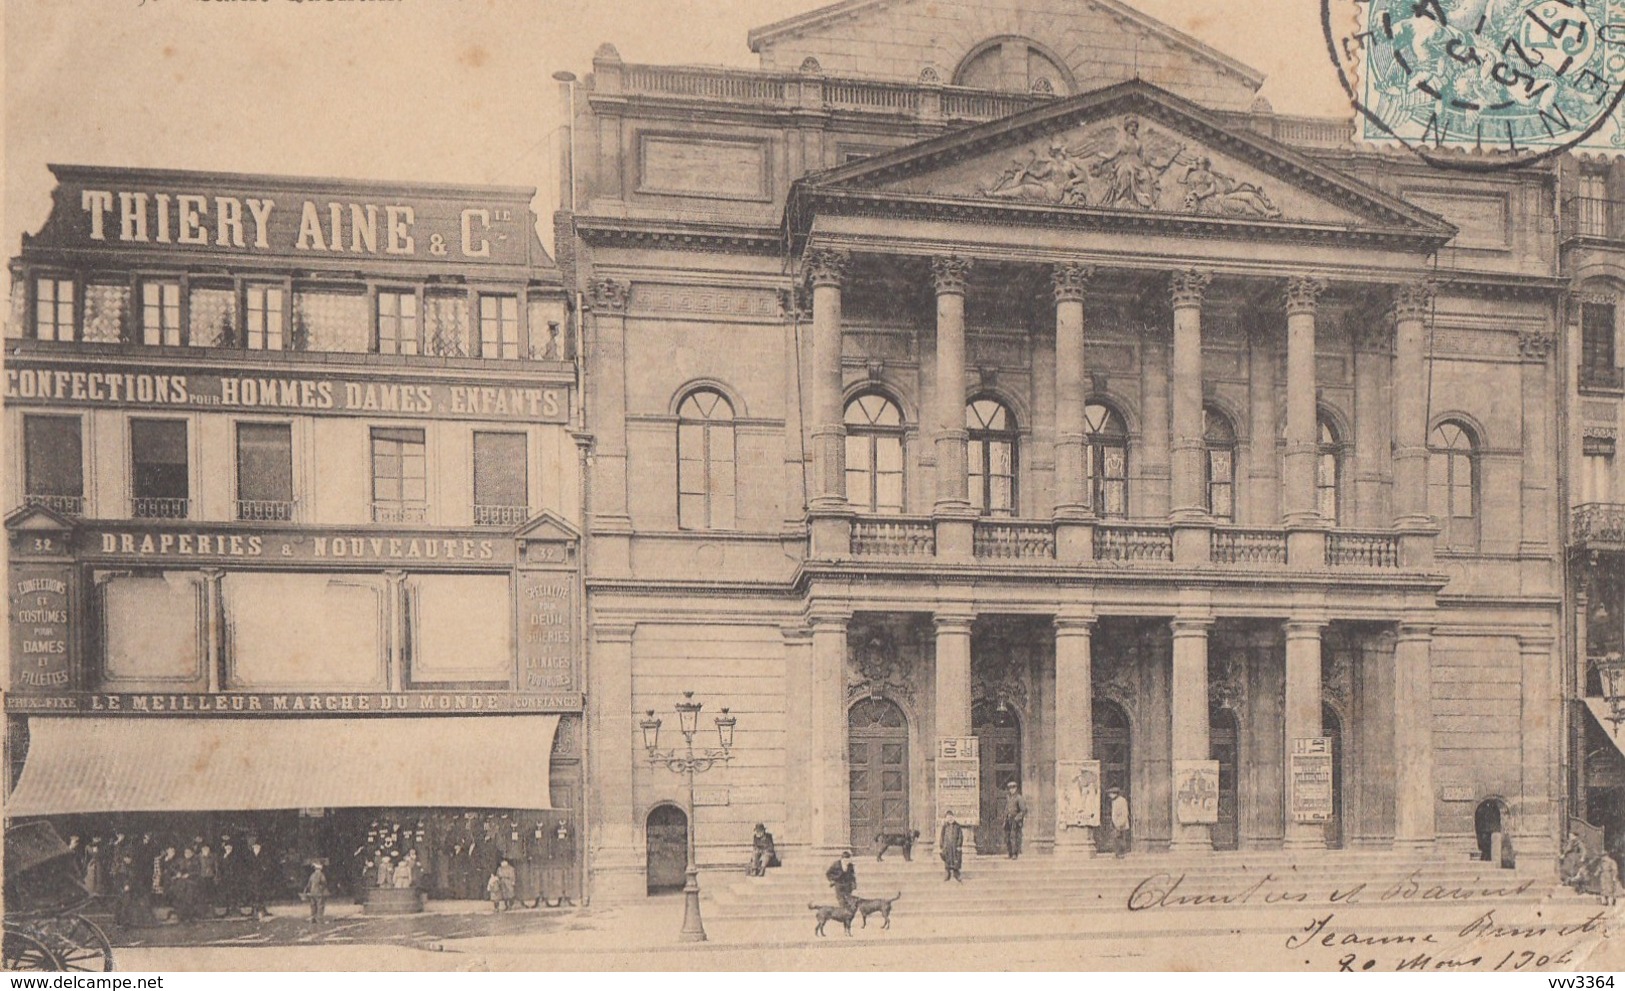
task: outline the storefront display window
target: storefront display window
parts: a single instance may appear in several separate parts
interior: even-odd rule
[[[121,691],[186,688],[200,684],[205,674],[204,578],[196,572],[164,572],[144,575],[110,575],[100,578],[101,593],[104,688]]]
[[[380,689],[386,687],[385,580],[375,576],[254,573],[231,573],[222,578],[222,592],[226,621],[227,688],[245,690],[314,689]]]

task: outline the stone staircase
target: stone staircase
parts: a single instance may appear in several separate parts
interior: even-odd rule
[[[1384,912],[1437,912],[1442,907],[1569,904],[1579,909],[1598,903],[1556,883],[1555,866],[1543,858],[1508,871],[1462,857],[1383,851],[1328,850],[1302,853],[1282,851],[1138,854],[1124,858],[1027,855],[1014,862],[1001,856],[966,856],[963,883],[944,882],[940,862],[922,857],[907,863],[893,852],[884,862],[858,858],[859,897],[902,897],[897,910],[913,918],[1000,918],[1019,915],[1120,915],[1132,905],[1141,912],[1201,913],[1222,910],[1228,918],[1286,908],[1333,910],[1379,908]],[[808,857],[760,878],[746,877],[742,871],[703,870],[701,878],[707,920],[806,919],[808,903],[829,904],[834,895],[822,876],[829,857]]]

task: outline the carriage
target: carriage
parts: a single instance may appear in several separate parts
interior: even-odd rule
[[[112,971],[113,955],[109,941],[101,929],[78,912],[91,901],[75,851],[68,847],[49,823],[41,819],[5,829],[3,966],[4,970],[75,971]]]

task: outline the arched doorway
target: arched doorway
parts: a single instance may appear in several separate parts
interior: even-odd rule
[[[985,854],[1004,853],[1003,822],[1004,795],[1007,784],[1011,782],[1022,785],[1021,760],[1021,735],[1019,719],[1009,706],[984,700],[976,703],[972,709],[972,733],[979,738],[980,761],[979,800],[981,826],[974,833],[977,853]]]
[[[661,804],[650,810],[646,822],[646,872],[647,894],[654,894],[682,889],[686,879],[688,829],[688,817],[682,809],[670,804]]]
[[[1330,741],[1332,759],[1331,763],[1332,783],[1332,815],[1325,825],[1325,838],[1327,847],[1337,849],[1344,847],[1343,782],[1343,758],[1344,754],[1342,722],[1336,710],[1323,704],[1322,719],[1323,733]]]
[[[859,701],[850,708],[848,742],[850,786],[850,843],[856,849],[871,849],[879,832],[905,832],[912,828],[909,807],[909,741],[906,715],[897,704],[887,699],[870,697]]]
[[[1502,838],[1501,861],[1511,859],[1505,856],[1505,838],[1507,822],[1506,807],[1500,799],[1490,798],[1479,803],[1474,814],[1474,827],[1481,861],[1493,861],[1497,852],[1495,840],[1498,833]]]
[[[1239,758],[1239,735],[1237,718],[1233,711],[1223,706],[1212,706],[1210,710],[1210,757],[1219,763],[1219,789],[1217,819],[1211,831],[1213,849],[1234,850],[1239,848],[1239,797],[1238,780]]]
[[[1110,790],[1116,788],[1129,798],[1132,811],[1131,766],[1131,737],[1130,724],[1124,711],[1117,703],[1104,699],[1096,699],[1092,706],[1092,753],[1101,765],[1102,787],[1101,824],[1110,822]],[[1109,831],[1100,828],[1096,833],[1097,841],[1104,844]]]

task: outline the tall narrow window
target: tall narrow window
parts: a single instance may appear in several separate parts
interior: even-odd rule
[[[688,395],[680,404],[678,416],[678,523],[684,529],[732,528],[735,520],[735,470],[734,411],[727,399],[714,389],[699,389]]]
[[[189,478],[188,429],[185,421],[136,419],[130,422],[132,514],[134,518],[187,518],[189,511]]]
[[[1478,543],[1477,484],[1477,439],[1469,427],[1457,421],[1445,421],[1434,428],[1429,441],[1429,511],[1441,527],[1445,545],[1452,548],[1472,548]]]
[[[903,423],[899,407],[881,395],[867,394],[855,398],[847,405],[844,418],[846,430],[846,499],[856,511],[869,513],[898,514],[904,510]]]
[[[1017,508],[1016,476],[1018,436],[1014,419],[1006,406],[991,398],[975,399],[966,406],[968,499],[983,516],[1014,516]]]
[[[1581,387],[1618,388],[1621,384],[1620,374],[1616,367],[1615,306],[1611,303],[1594,302],[1581,304],[1581,348],[1579,378]]]
[[[1207,510],[1216,519],[1231,521],[1235,520],[1234,492],[1236,435],[1230,420],[1224,414],[1210,407],[1203,410],[1204,428]]]
[[[1611,438],[1598,438],[1586,437],[1583,441],[1583,469],[1581,483],[1581,503],[1612,503],[1615,444]]]
[[[1088,403],[1085,408],[1086,447],[1084,468],[1089,485],[1091,504],[1097,514],[1103,517],[1124,517],[1127,511],[1126,499],[1128,436],[1124,419],[1111,407],[1098,403]]]
[[[237,427],[237,492],[236,515],[239,520],[287,521],[292,519],[294,508],[291,424],[239,423]]]
[[[474,466],[474,523],[479,526],[519,526],[528,519],[526,434],[521,433],[477,432],[473,436]]]
[[[480,300],[480,356],[490,358],[517,359],[519,354],[518,300],[513,295],[481,295]]]
[[[246,289],[245,326],[247,348],[258,350],[285,350],[285,296],[282,288],[272,286],[252,285]]]
[[[1323,415],[1318,422],[1318,446],[1316,466],[1316,507],[1319,514],[1325,521],[1333,525],[1339,525],[1341,517],[1341,501],[1340,497],[1342,444],[1337,432],[1330,422]]]
[[[39,340],[71,341],[75,339],[75,283],[70,279],[40,277],[36,281],[35,313],[36,335]]]
[[[376,428],[371,431],[373,487],[373,517],[375,522],[396,523],[422,523],[427,516],[426,494],[426,452],[424,431],[420,429]]]
[[[179,283],[170,281],[149,281],[142,284],[142,339],[144,344],[176,346],[181,345],[181,295]]]
[[[79,514],[83,512],[84,480],[81,422],[78,416],[24,415],[24,465],[25,502],[32,505],[42,505],[62,513]]]
[[[377,293],[378,353],[414,355],[419,353],[419,307],[416,293],[408,291],[385,290]]]
[[[1608,237],[1609,203],[1607,188],[1607,176],[1601,173],[1582,172],[1580,177],[1578,202],[1576,202],[1578,231],[1581,236]]]

